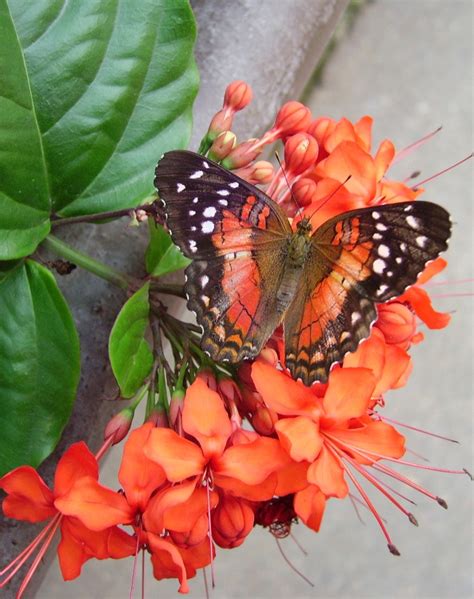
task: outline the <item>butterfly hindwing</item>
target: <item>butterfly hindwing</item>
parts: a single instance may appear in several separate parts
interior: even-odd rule
[[[307,385],[316,380],[325,381],[333,363],[341,361],[346,353],[355,350],[360,342],[370,334],[370,328],[376,317],[375,303],[385,302],[401,294],[406,288],[414,283],[426,264],[446,249],[451,227],[448,213],[441,207],[428,202],[418,201],[381,206],[347,212],[331,219],[318,228],[312,237],[313,247],[307,261],[300,286],[285,318],[285,336],[288,367],[295,378],[301,378]]]
[[[283,260],[280,254],[291,231],[287,219],[278,207],[259,190],[203,156],[190,152],[168,152],[157,165],[155,183],[163,201],[168,226],[174,241],[192,261],[186,270],[185,290],[188,298],[188,307],[195,312],[199,323],[203,328],[202,348],[216,360],[228,360],[234,362],[256,355],[280,321],[275,306],[277,291],[283,272]]]

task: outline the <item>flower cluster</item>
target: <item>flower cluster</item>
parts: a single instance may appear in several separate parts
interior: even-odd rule
[[[368,339],[331,371],[327,384],[318,383],[309,388],[291,378],[286,370],[281,329],[276,331],[256,361],[243,363],[234,373],[204,360],[188,385],[180,375],[170,391],[171,400],[164,411],[130,433],[125,443],[118,477],[120,491],[108,488],[99,483],[98,458],[114,443],[121,441],[130,429],[134,409],[126,408],[106,429],[104,448],[95,457],[82,442],[72,445],[59,461],[52,491],[31,466],[22,466],[0,478],[0,487],[8,494],[2,503],[5,516],[31,522],[49,521],[35,541],[1,573],[3,587],[39,546],[43,545],[20,588],[20,596],[57,529],[61,532],[58,556],[64,580],[76,578],[86,560],[136,556],[142,551],[150,553],[155,579],[178,578],[180,592],[188,592],[187,580],[214,561],[217,546],[229,549],[241,545],[256,524],[268,528],[277,538],[288,535],[292,524],[299,521],[318,532],[328,500],[356,493],[377,519],[392,555],[399,552],[360,481],[371,483],[414,524],[416,520],[385,481],[388,476],[422,493],[446,507],[444,501],[386,465],[391,462],[417,466],[402,459],[405,453],[405,438],[382,413],[386,393],[405,384],[411,372],[410,346],[424,339],[419,324],[421,320],[430,328],[446,327],[450,316],[435,311],[423,285],[447,265],[440,257],[426,267],[416,284],[395,300],[378,306],[378,318]],[[314,228],[332,216],[357,208],[414,200],[423,189],[387,177],[389,166],[399,157],[392,142],[385,139],[373,154],[371,150],[372,118],[365,116],[355,123],[323,117],[313,120],[309,108],[298,102],[287,102],[280,110],[272,127],[259,138],[238,143],[232,129],[233,117],[251,101],[251,88],[240,80],[227,86],[223,107],[214,117],[199,150],[253,184],[266,185],[265,190],[287,213],[294,223],[306,216]],[[276,171],[270,162],[258,159],[265,146],[282,140],[285,157]]]

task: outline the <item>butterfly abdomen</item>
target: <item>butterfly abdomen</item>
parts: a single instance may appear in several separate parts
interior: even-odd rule
[[[295,296],[296,291],[300,283],[301,275],[311,247],[311,237],[299,231],[289,237],[286,250],[284,257],[285,261],[282,277],[277,293],[277,309],[279,313],[283,315]]]

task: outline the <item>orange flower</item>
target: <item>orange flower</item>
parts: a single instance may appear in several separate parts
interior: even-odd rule
[[[258,498],[265,499],[272,494],[266,481],[285,464],[286,458],[277,441],[273,439],[256,436],[251,442],[227,446],[233,432],[231,423],[219,394],[209,389],[201,379],[197,378],[187,391],[184,403],[182,422],[184,431],[196,441],[181,437],[170,429],[154,429],[144,448],[145,455],[161,466],[170,482],[177,483],[192,477],[198,477],[202,483],[210,482],[215,488],[220,487],[235,495],[254,500]]]
[[[116,559],[132,555],[135,551],[135,539],[111,524],[105,527],[98,533],[92,532],[74,517],[67,517],[61,509],[61,499],[68,495],[73,487],[84,479],[98,480],[98,463],[83,441],[70,446],[58,462],[52,492],[47,486],[37,472],[31,466],[21,466],[0,478],[0,486],[7,494],[2,505],[4,513],[7,517],[36,522],[51,520],[37,537],[4,572],[11,570],[0,586],[6,584],[37,547],[44,541],[37,558],[33,563],[22,584],[19,591],[20,596],[31,578],[42,556],[46,551],[56,531],[60,527],[62,538],[57,550],[61,571],[65,580],[73,579],[80,574],[83,563],[93,557],[100,559],[111,557]]]
[[[281,416],[275,426],[281,444],[295,462],[309,462],[306,477],[309,484],[295,494],[294,504],[295,512],[307,525],[315,530],[319,529],[327,497],[344,497],[349,493],[345,477],[347,470],[344,460],[357,464],[369,464],[383,458],[400,458],[404,452],[404,438],[389,425],[372,419],[368,416],[372,398],[376,385],[376,378],[368,368],[336,368],[331,373],[323,397],[319,397],[315,392],[264,362],[257,360],[252,367],[252,377],[256,387],[266,404]]]

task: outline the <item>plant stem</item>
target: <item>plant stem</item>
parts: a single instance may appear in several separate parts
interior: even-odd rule
[[[100,223],[100,221],[117,218],[125,216],[131,216],[138,211],[145,211],[148,215],[152,215],[157,219],[157,208],[155,202],[151,203],[146,203],[135,208],[129,208],[94,214],[62,218],[58,216],[53,217],[51,224],[53,228],[60,226],[72,224],[92,222],[93,223]],[[150,199],[157,200],[156,196],[152,196]]]
[[[43,247],[47,248],[59,256],[73,263],[123,289],[128,289],[134,282],[132,279],[125,275],[85,254],[74,249],[63,241],[50,234],[43,242]]]
[[[186,299],[186,295],[184,291],[183,285],[176,284],[160,283],[153,279],[151,279],[151,289],[159,293],[174,295],[181,298]]]

